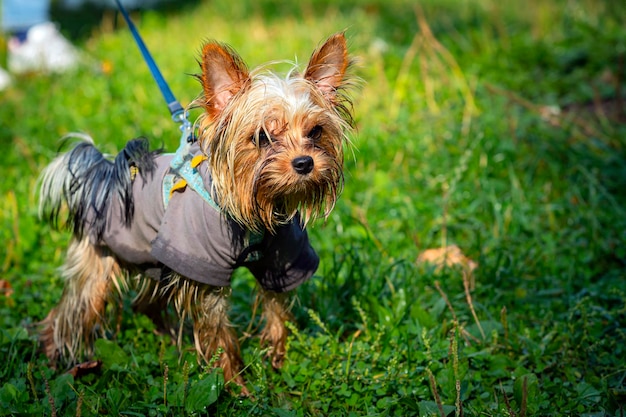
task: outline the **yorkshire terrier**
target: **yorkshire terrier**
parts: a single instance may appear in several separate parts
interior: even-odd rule
[[[231,273],[240,266],[248,267],[258,283],[264,328],[259,335],[275,369],[281,368],[286,353],[287,321],[290,317],[290,292],[313,275],[320,261],[308,240],[305,225],[312,219],[329,215],[343,186],[343,149],[353,124],[352,107],[347,92],[354,82],[344,34],[335,34],[314,51],[303,74],[294,69],[282,77],[264,67],[250,71],[233,49],[218,42],[209,42],[202,47],[200,82],[204,93],[191,106],[204,108],[196,123],[197,138],[183,156],[149,150],[146,139],[132,139],[113,160],[102,154],[88,137],[57,158],[41,173],[40,212],[55,225],[64,216],[73,236],[62,271],[65,286],[60,302],[41,323],[40,339],[45,352],[54,365],[70,366],[93,354],[93,341],[107,333],[106,307],[119,295],[135,289],[134,310],[148,315],[162,329],[180,335],[186,318],[192,321],[195,346],[200,358],[208,362],[216,355],[226,381],[235,381],[247,395],[238,338],[228,317]],[[173,306],[179,329],[166,313],[168,304]]]

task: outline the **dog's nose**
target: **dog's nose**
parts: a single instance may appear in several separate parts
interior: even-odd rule
[[[301,175],[305,175],[311,172],[314,166],[314,161],[312,157],[308,156],[300,156],[292,160],[292,165],[294,169],[297,173]]]

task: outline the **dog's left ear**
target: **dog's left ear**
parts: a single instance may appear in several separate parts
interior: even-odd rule
[[[204,91],[204,105],[205,109],[211,118],[217,117],[224,109],[233,96],[249,81],[249,72],[247,67],[243,61],[236,52],[226,45],[215,42],[211,42],[204,45],[202,52],[202,61],[200,62],[202,73],[199,77]]]
[[[343,33],[339,33],[332,36],[319,48],[313,53],[303,77],[315,84],[331,102],[335,102],[336,93],[337,89],[343,84],[344,79],[349,63],[346,41],[345,37]]]

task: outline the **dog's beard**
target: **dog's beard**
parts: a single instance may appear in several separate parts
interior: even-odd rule
[[[316,218],[327,216],[333,208],[343,183],[342,169],[339,161],[319,152],[313,159],[314,168],[310,173],[303,175],[295,173],[291,166],[291,160],[280,153],[277,157],[264,160],[253,181],[253,194],[251,203],[254,207],[255,215],[266,228],[272,230],[275,225],[291,221],[299,211],[303,225]]]

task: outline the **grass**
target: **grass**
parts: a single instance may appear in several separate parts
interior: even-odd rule
[[[626,406],[626,139],[624,93],[626,47],[625,12],[618,2],[532,0],[525,3],[457,0],[414,2],[398,0],[306,1],[284,6],[269,0],[239,3],[219,0],[133,15],[176,96],[186,105],[198,94],[196,54],[205,38],[229,42],[251,66],[275,59],[307,59],[314,46],[331,33],[346,29],[352,51],[362,59],[359,74],[366,82],[355,98],[358,133],[346,165],[346,186],[340,202],[327,221],[314,224],[309,233],[322,261],[316,277],[299,288],[286,363],[281,372],[272,372],[254,336],[242,339],[247,377],[254,399],[232,397],[219,372],[197,364],[190,339],[181,353],[166,338],[154,335],[149,319],[126,312],[116,337],[98,342],[95,355],[105,363],[99,372],[77,377],[49,369],[28,329],[55,305],[63,286],[55,268],[61,264],[69,233],[54,230],[37,219],[35,189],[38,172],[55,156],[61,135],[79,130],[90,133],[105,151],[115,153],[129,138],[146,135],[154,145],[175,149],[179,135],[126,28],[115,29],[114,15],[106,12],[90,29],[72,28],[88,62],[73,74],[23,76],[0,95],[1,180],[0,185],[0,284],[0,415],[230,415],[327,416],[390,415],[624,416]],[[258,317],[250,323],[255,284],[246,271],[238,271],[234,282],[232,318],[240,330],[256,330]],[[454,245],[479,266],[471,272],[460,264],[442,268],[415,261],[424,250]]]

